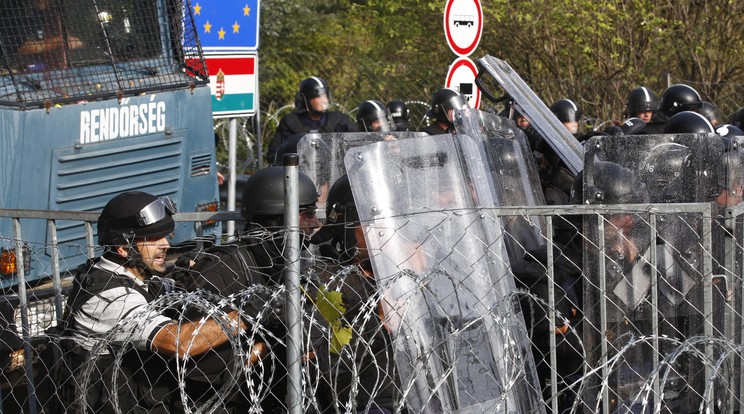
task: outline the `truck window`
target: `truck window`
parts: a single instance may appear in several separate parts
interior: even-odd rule
[[[126,95],[168,87],[183,87],[189,80],[184,71],[186,58],[190,50],[196,50],[195,56],[199,56],[200,50],[194,28],[184,20],[183,0],[4,0],[0,11],[0,47],[2,51],[0,70],[0,104],[20,105],[39,104],[46,100],[55,103],[103,98],[122,93]],[[198,81],[206,81],[205,74],[189,66],[188,75],[199,77]]]

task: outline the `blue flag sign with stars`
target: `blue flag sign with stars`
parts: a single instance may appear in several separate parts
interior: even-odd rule
[[[213,51],[241,51],[258,49],[258,36],[260,5],[260,0],[192,0],[190,5],[192,9],[200,40],[203,48],[206,52]]]

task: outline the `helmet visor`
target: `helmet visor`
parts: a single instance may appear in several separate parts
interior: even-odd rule
[[[162,197],[155,200],[140,210],[136,217],[140,226],[147,226],[162,220],[168,215],[172,215],[176,213],[176,206],[170,198],[166,196],[167,197]]]

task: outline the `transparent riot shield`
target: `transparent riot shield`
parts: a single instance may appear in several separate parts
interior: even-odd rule
[[[485,95],[493,97],[484,77],[487,72],[499,85],[515,102],[529,119],[531,124],[545,139],[574,175],[581,171],[583,164],[583,149],[581,144],[559,121],[545,104],[511,67],[508,63],[500,59],[488,55],[478,60],[483,69],[476,80],[477,85]]]
[[[454,136],[447,134],[376,143],[348,150],[345,162],[375,276],[384,294],[383,302],[384,320],[394,339],[395,359],[409,411],[415,413],[528,413],[544,411],[527,335],[514,292],[515,283],[507,265],[502,230],[483,215],[487,212],[473,207],[495,205],[477,142],[465,135]]]
[[[494,206],[537,206],[545,203],[534,159],[526,136],[511,120],[486,112],[475,109],[459,110],[454,124],[458,134],[468,135],[478,143],[488,172],[489,186],[493,191]],[[524,259],[526,252],[534,250],[545,244],[544,232],[545,226],[543,216],[509,216],[500,218],[508,236],[505,240],[510,262],[513,268],[520,266]]]
[[[723,233],[711,224],[710,214],[690,203],[707,203],[713,201],[726,184],[718,179],[717,165],[724,160],[725,143],[716,135],[679,134],[675,135],[611,136],[594,137],[586,143],[583,196],[588,204],[623,205],[604,214],[585,217],[585,235],[584,338],[589,366],[605,369],[587,381],[584,402],[592,409],[608,407],[610,412],[643,412],[692,413],[710,401],[705,391],[714,366],[715,355],[711,348],[694,346],[697,338],[721,338],[725,297],[722,289],[708,289],[718,281],[715,251],[723,246]],[[684,203],[672,212],[656,213],[649,208],[639,210],[630,204],[649,203]],[[713,218],[722,216],[722,207],[711,203]]]
[[[299,169],[310,177],[316,185],[319,194],[318,207],[319,218],[323,219],[325,215],[325,201],[329,190],[335,181],[346,173],[343,160],[348,149],[381,141],[403,139],[418,136],[423,133],[404,131],[386,132],[336,133],[315,133],[307,134],[299,139],[296,145],[296,151],[300,158]]]

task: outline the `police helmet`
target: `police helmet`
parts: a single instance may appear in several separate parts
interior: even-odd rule
[[[284,194],[284,185],[285,175],[283,166],[272,166],[260,170],[250,177],[244,187],[241,202],[241,215],[247,220],[251,221],[257,216],[276,216],[284,214],[285,199]],[[312,179],[300,171],[298,175],[299,208],[314,207],[318,198],[318,194]]]
[[[680,112],[696,110],[702,107],[703,103],[698,92],[690,86],[683,84],[676,84],[670,86],[663,92],[659,107],[659,111],[670,117]]]
[[[392,131],[394,128],[393,123],[387,108],[382,102],[375,100],[368,100],[363,102],[358,106],[356,114],[356,120],[360,131],[373,132],[385,132]],[[380,125],[373,125],[378,121]]]
[[[626,108],[626,115],[630,117],[634,117],[643,112],[657,112],[659,105],[659,103],[657,95],[649,89],[645,87],[639,87],[632,90],[627,97]]]
[[[714,133],[715,131],[713,127],[706,117],[696,112],[688,111],[683,111],[672,116],[664,125],[663,133],[667,134],[678,133]]]
[[[410,115],[410,111],[407,106],[403,101],[399,100],[395,100],[388,102],[386,106],[393,120],[397,131],[407,131],[409,128]]]
[[[716,133],[721,136],[724,137],[740,136],[744,136],[744,131],[740,128],[730,124],[726,124],[716,128]]]
[[[586,204],[629,204],[644,203],[648,202],[649,197],[647,189],[645,184],[637,178],[633,171],[614,162],[598,161],[591,163],[591,171],[585,168],[583,176],[589,175],[586,180],[587,186],[582,193]]]
[[[131,244],[134,239],[143,238],[159,239],[173,232],[175,225],[172,215],[176,213],[175,204],[167,197],[157,197],[148,193],[136,191],[131,191],[120,194],[111,199],[104,207],[98,219],[97,231],[99,246],[114,246]]]
[[[740,107],[733,115],[730,123],[735,126],[743,130],[744,130],[744,107]]]
[[[302,112],[312,111],[312,107],[310,104],[310,100],[323,95],[328,95],[329,103],[332,101],[331,96],[331,91],[326,81],[319,77],[314,76],[300,81],[298,96],[296,100],[296,105],[299,111]]]
[[[710,102],[702,101],[702,105],[697,112],[701,114],[707,118],[711,124],[715,126],[720,123],[720,117],[721,119],[720,113],[716,105]]]
[[[581,117],[582,113],[581,109],[572,100],[566,99],[560,99],[552,104],[550,107],[551,112],[562,122],[580,122]]]
[[[451,119],[448,119],[447,114],[450,109],[458,110],[468,108],[468,103],[466,97],[453,89],[444,88],[437,91],[432,97],[432,101],[430,111],[433,118],[440,122],[452,123]]]

